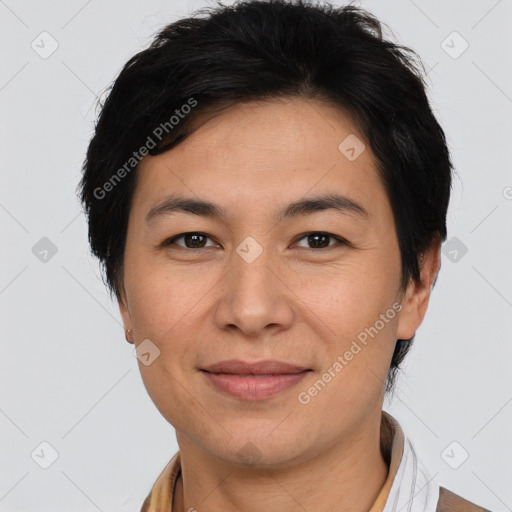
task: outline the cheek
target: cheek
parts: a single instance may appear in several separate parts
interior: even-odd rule
[[[332,388],[350,390],[358,397],[373,390],[370,394],[377,396],[385,382],[395,344],[399,305],[394,292],[399,276],[392,267],[385,273],[380,261],[367,259],[344,269],[324,278],[315,280],[315,286],[310,286],[310,292],[305,294],[307,303],[314,312],[311,318],[317,318],[318,336],[324,339],[324,348],[327,355],[324,359],[325,371],[334,365],[340,356],[343,369],[335,374],[343,377],[336,379]]]
[[[134,331],[137,345],[148,338],[158,347],[159,355],[148,365],[138,362],[140,372],[145,388],[160,413],[173,425],[179,425],[184,414],[189,417],[200,413],[197,402],[192,399],[190,394],[183,391],[186,387],[189,377],[185,372],[190,366],[186,359],[193,359],[193,324],[190,320],[194,313],[194,306],[198,301],[197,294],[202,291],[197,286],[194,292],[183,293],[183,284],[176,275],[172,275],[168,272],[162,273],[154,270],[147,272],[141,271],[151,265],[139,266],[140,272],[133,268],[125,286],[128,294]]]
[[[197,313],[198,308],[202,308],[207,300],[208,295],[212,293],[218,280],[209,272],[198,273],[196,269],[159,262],[152,262],[141,257],[139,261],[134,261],[127,269],[125,281],[125,285],[129,299],[132,321],[139,338],[143,336],[157,340],[165,340],[175,332],[182,331],[186,326],[188,319]]]
[[[390,267],[387,272],[375,258],[361,258],[358,262],[346,263],[310,276],[304,280],[298,295],[303,302],[336,333],[355,335],[361,330],[372,325],[379,319],[379,315],[391,307],[396,299],[395,292],[398,276],[394,275],[395,269]]]

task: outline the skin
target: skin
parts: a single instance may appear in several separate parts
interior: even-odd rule
[[[161,352],[150,366],[139,365],[144,384],[156,407],[175,429],[182,459],[182,477],[178,480],[173,510],[180,512],[192,507],[201,511],[362,511],[369,511],[387,477],[388,469],[380,451],[380,421],[386,379],[396,339],[409,339],[422,322],[440,262],[440,240],[434,242],[423,258],[420,284],[412,282],[404,295],[400,290],[400,253],[390,204],[376,170],[376,162],[370,147],[348,115],[318,100],[292,99],[237,104],[205,120],[198,130],[173,149],[155,157],[146,156],[138,167],[139,177],[130,213],[124,261],[124,286],[119,305],[125,329],[131,329],[135,346],[149,338]],[[203,366],[231,358],[250,360],[275,359],[313,369],[298,385],[262,401],[242,401],[214,389],[199,370]],[[367,220],[331,209],[276,222],[272,212],[295,200],[332,191],[349,196],[369,212]],[[296,396],[313,385],[362,332],[398,301],[403,309],[305,406]],[[229,213],[223,220],[179,212],[145,222],[146,213],[171,193],[217,202]],[[337,147],[351,133],[366,143],[366,149],[355,161],[349,161]],[[249,264],[235,250],[248,235],[254,238],[263,250],[260,256]],[[335,238],[326,238],[327,249],[315,247],[304,234],[321,231],[349,240],[350,245],[339,244]],[[167,246],[163,242],[184,232],[207,233],[199,250],[182,238]],[[238,453],[249,441],[257,448],[258,461],[245,461]]]

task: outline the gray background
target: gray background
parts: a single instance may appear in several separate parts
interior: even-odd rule
[[[177,448],[174,431],[152,404],[140,377],[132,345],[126,344],[117,305],[110,302],[95,261],[88,253],[86,225],[74,192],[95,117],[96,97],[110,84],[128,58],[147,45],[158,28],[207,4],[199,1],[54,1],[0,0],[1,73],[0,80],[1,133],[0,222],[2,233],[0,285],[1,342],[0,373],[0,511],[10,511],[80,511],[138,511],[153,482]],[[512,0],[454,1],[396,0],[387,2],[365,1],[358,3],[389,24],[398,40],[418,51],[429,71],[430,95],[449,142],[457,172],[448,217],[448,242],[444,244],[441,274],[434,289],[426,319],[419,330],[396,395],[384,408],[399,420],[431,475],[455,492],[495,511],[512,510],[512,378],[510,373],[512,318],[512,184],[511,159],[512,89],[511,56]],[[55,40],[59,46],[53,54],[43,57]],[[44,441],[59,453],[52,465],[52,449]],[[470,456],[456,469],[465,454]]]

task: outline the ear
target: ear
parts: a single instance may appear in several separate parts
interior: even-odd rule
[[[396,339],[411,339],[421,324],[426,313],[427,308],[432,288],[440,268],[441,260],[440,250],[442,241],[440,235],[437,233],[430,247],[421,255],[419,259],[421,282],[417,283],[411,280],[409,284],[402,302],[402,310],[400,311]]]
[[[126,294],[122,286],[122,292],[117,298],[120,312],[125,332],[126,340],[130,343],[134,343],[133,336],[133,327],[130,313],[128,308],[128,304],[126,298]]]

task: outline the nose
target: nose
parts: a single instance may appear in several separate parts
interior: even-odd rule
[[[279,265],[272,261],[272,256],[264,251],[255,261],[249,262],[234,253],[231,270],[219,284],[222,288],[221,296],[215,312],[215,322],[218,328],[225,330],[239,330],[248,337],[256,337],[261,336],[272,330],[274,334],[291,326],[294,318],[293,299],[294,295],[292,291],[287,285],[284,273],[279,271]]]

